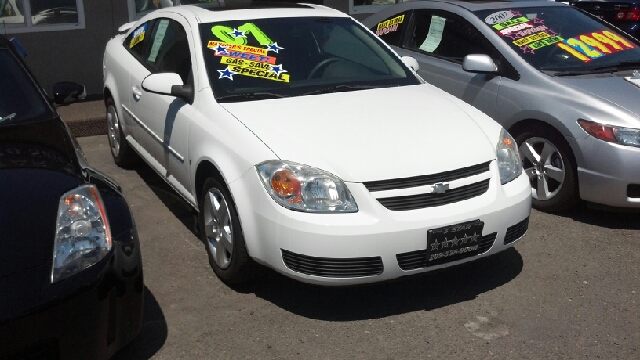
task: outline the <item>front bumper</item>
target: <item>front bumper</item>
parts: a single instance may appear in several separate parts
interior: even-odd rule
[[[255,260],[291,277],[305,282],[327,285],[347,285],[383,281],[406,275],[429,271],[470,261],[502,251],[514,245],[525,232],[531,204],[531,191],[528,179],[524,174],[504,186],[499,183],[495,161],[490,166],[491,177],[489,188],[486,193],[470,199],[445,205],[409,211],[391,211],[382,206],[361,183],[347,184],[359,207],[358,213],[342,214],[312,214],[288,210],[275,203],[266,192],[254,168],[229,186],[234,196],[249,253]],[[493,239],[481,254],[428,267],[402,266],[403,256],[413,256],[418,263],[427,255],[427,234],[428,230],[480,219],[484,224],[482,235]],[[324,275],[309,275],[315,271],[303,271],[320,267],[331,270],[337,267],[350,268],[359,267],[379,269],[373,274],[359,277],[355,271],[352,276],[337,276],[329,271]],[[508,228],[513,226],[511,233],[511,243],[504,244]],[[299,267],[291,264],[304,264]]]
[[[640,196],[632,191],[635,187],[640,187],[640,148],[621,145],[603,141],[590,136],[584,139],[575,140],[583,155],[583,164],[578,165],[578,176],[581,199],[596,203],[614,207],[640,208]]]
[[[1,310],[3,317],[0,323],[0,359],[107,359],[137,335],[142,323],[143,297],[144,288],[142,266],[137,237],[134,230],[132,234],[128,232],[122,235],[127,237],[128,243],[135,242],[135,247],[122,247],[120,241],[114,241],[113,252],[96,264],[69,278],[55,284],[49,284],[51,263],[0,279],[0,290],[13,289],[11,294],[6,294],[0,297],[7,307]],[[46,284],[41,288],[36,284]],[[7,313],[11,314],[8,318],[4,317]]]

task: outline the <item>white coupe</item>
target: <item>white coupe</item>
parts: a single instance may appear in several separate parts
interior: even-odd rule
[[[121,28],[124,32],[108,42],[104,56],[104,94],[108,117],[110,149],[117,165],[128,166],[139,155],[199,212],[199,227],[214,273],[227,284],[251,280],[264,269],[259,263],[300,281],[330,285],[345,285],[380,281],[455,265],[499,252],[513,246],[527,231],[531,202],[529,178],[523,173],[515,141],[498,123],[474,108],[428,84],[415,74],[416,60],[401,58],[367,29],[346,14],[319,5],[251,3],[229,7],[181,6],[159,10]]]

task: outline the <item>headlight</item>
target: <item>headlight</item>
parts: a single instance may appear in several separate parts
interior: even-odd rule
[[[107,255],[112,246],[110,230],[102,200],[94,185],[85,185],[65,193],[60,199],[57,218],[52,267],[51,282],[54,283],[73,275],[95,264]]]
[[[497,160],[500,176],[501,184],[506,184],[519,176],[522,172],[522,168],[517,145],[513,138],[505,129],[501,129],[500,139],[497,145],[496,152]]]
[[[334,175],[319,169],[287,161],[268,161],[257,165],[257,171],[267,191],[276,202],[286,208],[299,211],[320,213],[345,212],[358,212],[358,206],[343,181]]]
[[[605,125],[581,119],[577,122],[587,133],[601,140],[609,142],[614,142],[623,145],[640,147],[640,130],[631,128],[619,127],[609,125]]]

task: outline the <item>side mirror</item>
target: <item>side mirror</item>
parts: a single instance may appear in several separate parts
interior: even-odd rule
[[[86,98],[86,90],[84,86],[71,82],[58,82],[53,85],[53,89],[54,99],[55,103],[61,105],[69,104]]]
[[[162,95],[166,95],[178,97],[191,104],[194,98],[194,89],[192,85],[185,85],[179,75],[175,73],[160,73],[156,74],[152,74],[146,77],[142,82],[141,86],[145,91]]]
[[[416,59],[410,56],[402,56],[401,59],[405,65],[406,65],[411,68],[415,71],[417,72],[419,69],[419,64]]]
[[[498,69],[494,61],[488,55],[480,54],[471,54],[464,57],[462,65],[463,70],[473,73],[481,73],[487,74],[492,73],[496,73]]]

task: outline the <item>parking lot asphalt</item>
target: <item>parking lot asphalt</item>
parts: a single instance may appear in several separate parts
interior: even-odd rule
[[[216,278],[209,266],[206,252],[196,233],[194,212],[149,167],[142,163],[131,170],[120,169],[112,162],[106,135],[78,138],[90,163],[120,183],[134,213],[142,247],[146,289],[144,325],[138,338],[113,358],[120,359],[423,359],[431,358],[472,359],[533,359],[552,358],[575,359],[640,359],[640,272],[640,215],[605,212],[585,209],[560,215],[532,211],[529,232],[515,248],[491,257],[445,270],[386,283],[347,288],[327,288],[302,284],[270,271],[260,283],[229,287]]]

